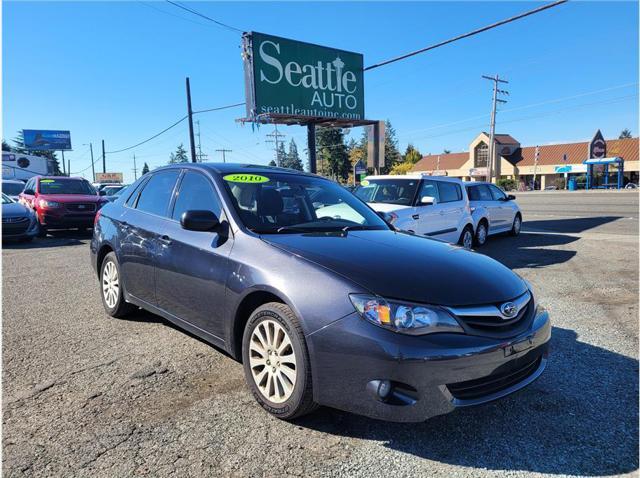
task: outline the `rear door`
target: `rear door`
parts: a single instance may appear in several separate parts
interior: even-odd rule
[[[149,304],[156,306],[155,287],[155,262],[164,232],[170,219],[167,217],[172,196],[180,171],[176,169],[155,172],[143,186],[128,199],[126,211],[122,218],[120,226],[122,232],[120,249],[121,255],[120,260],[124,284],[128,293]]]
[[[229,254],[233,243],[230,230],[225,232],[226,224],[219,196],[210,178],[202,172],[187,170],[181,179],[170,219],[166,223],[163,233],[163,240],[159,242],[155,271],[157,304],[163,310],[221,339],[224,335],[223,321],[225,289]],[[182,229],[180,222],[181,214],[189,210],[210,210],[221,220],[221,228],[217,231],[193,231]]]
[[[466,224],[462,221],[466,204],[462,190],[461,184],[451,181],[437,181],[440,200],[439,205],[440,209],[439,213],[442,219],[442,232],[440,236],[443,240],[454,243],[458,241],[463,228]]]

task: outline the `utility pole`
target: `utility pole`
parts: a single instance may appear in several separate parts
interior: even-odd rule
[[[221,148],[223,149],[218,149],[214,150],[217,152],[221,152],[222,153],[223,163],[226,163],[226,159],[225,154],[227,152],[232,152],[232,150],[228,149]]]
[[[95,182],[95,175],[94,156],[92,147],[92,143],[89,143],[90,147],[91,159],[92,177],[92,182]]]
[[[134,165],[133,169],[134,175],[134,180],[137,180],[137,170],[136,161],[135,152],[133,155],[133,161]]]
[[[189,131],[190,144],[191,154],[191,159],[193,163],[197,163],[193,126],[193,113],[192,108],[191,101],[190,82],[188,76],[186,79],[187,106],[188,115]]]
[[[201,121],[197,120],[196,119],[197,133],[198,141],[197,148],[198,152],[197,157],[198,162],[203,162],[203,159],[206,159],[207,155],[202,153],[201,144],[200,122]]]
[[[104,140],[102,140],[102,150],[103,168],[103,173],[106,173],[106,164],[105,147]]]
[[[276,165],[280,168],[280,159],[278,155],[279,145],[281,136],[283,139],[286,135],[278,132],[277,125],[276,123],[274,126],[274,132],[266,135],[268,137],[274,140],[267,140],[266,143],[275,143],[275,157]]]
[[[493,77],[482,75],[482,78],[493,81],[494,82],[493,89],[492,110],[491,115],[490,138],[489,150],[488,167],[488,181],[492,183],[493,173],[495,149],[495,122],[497,103],[505,103],[508,101],[498,98],[498,94],[509,95],[508,91],[498,89],[498,83],[508,83],[508,81],[502,79],[501,80],[497,74]]]

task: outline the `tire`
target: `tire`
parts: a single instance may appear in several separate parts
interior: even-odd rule
[[[522,218],[520,214],[521,213],[517,213],[514,219],[513,225],[511,230],[509,234],[512,236],[517,236],[520,234],[522,222]]]
[[[486,243],[488,235],[488,229],[486,221],[482,220],[478,225],[474,237],[474,243],[476,247],[481,247]]]
[[[111,316],[115,318],[120,318],[125,316],[134,309],[133,305],[126,302],[124,298],[123,290],[119,265],[116,256],[114,252],[109,252],[104,258],[100,268],[100,293],[105,311]]]
[[[28,243],[33,241],[34,237],[32,236],[27,236],[20,239],[20,242],[24,243]]]
[[[461,234],[459,239],[458,244],[469,250],[472,248],[474,237],[473,229],[470,225],[466,225]]]
[[[47,235],[47,228],[45,225],[39,224],[38,231],[37,235],[38,235],[39,238],[45,238]]]
[[[307,347],[299,321],[291,309],[283,303],[272,302],[263,305],[254,311],[247,323],[243,334],[242,349],[243,366],[247,383],[256,401],[268,412],[280,419],[291,420],[312,412],[318,407],[313,400],[311,371]]]

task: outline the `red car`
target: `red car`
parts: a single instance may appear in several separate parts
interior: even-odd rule
[[[94,220],[96,213],[106,201],[100,196],[89,182],[83,178],[35,176],[27,182],[23,191],[19,196],[19,201],[35,211],[40,227],[40,236],[45,236],[48,229],[64,229],[77,228],[81,230],[93,227]]]

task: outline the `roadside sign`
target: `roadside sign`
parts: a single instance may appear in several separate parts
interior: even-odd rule
[[[597,158],[600,159],[606,157],[606,143],[600,130],[597,130],[589,146],[589,159]]]
[[[123,183],[123,173],[119,172],[109,172],[105,173],[96,173],[95,178],[96,182],[101,183]]]
[[[255,32],[250,32],[243,35],[243,55],[245,70],[245,87],[247,111],[247,118],[253,118],[271,114],[298,117],[316,117],[360,120],[364,120],[364,87],[363,58],[362,54],[331,48]]]
[[[70,132],[66,130],[35,130],[23,129],[23,138],[24,148],[27,150],[71,150]]]
[[[358,161],[355,166],[355,174],[357,175],[364,174],[367,172],[366,168],[363,164],[362,161]]]

